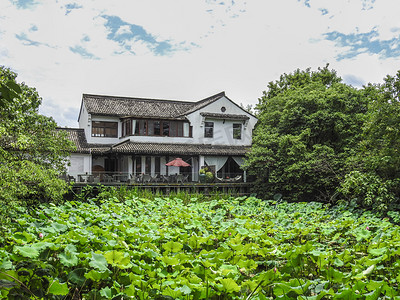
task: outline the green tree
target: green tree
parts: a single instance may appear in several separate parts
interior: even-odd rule
[[[61,199],[67,188],[67,184],[58,177],[65,169],[67,158],[73,146],[66,138],[63,132],[56,130],[57,124],[53,119],[39,114],[38,110],[41,103],[41,99],[35,89],[24,84],[16,82],[16,74],[4,67],[0,67],[0,192],[0,204],[2,212],[0,216],[10,215],[10,208],[17,206],[27,206],[41,202],[57,201]]]
[[[363,130],[363,138],[359,146],[357,154],[352,160],[353,166],[353,171],[348,174],[342,185],[342,191],[346,196],[356,198],[364,205],[383,211],[387,210],[391,204],[398,204],[398,200],[400,195],[400,185],[399,181],[400,173],[400,71],[394,76],[387,76],[384,80],[383,84],[368,84],[363,90],[365,96],[368,100],[369,106],[368,115]]]
[[[333,199],[339,183],[348,171],[346,162],[348,157],[354,155],[356,147],[361,139],[362,128],[367,110],[367,101],[363,96],[362,92],[341,82],[335,71],[331,70],[327,66],[314,71],[308,69],[304,71],[298,70],[291,74],[283,74],[278,81],[268,83],[268,90],[264,93],[257,106],[259,120],[253,136],[253,147],[247,158],[246,166],[250,174],[256,175],[255,191],[261,196],[269,197],[278,192],[288,199],[297,200],[314,200],[329,201]]]

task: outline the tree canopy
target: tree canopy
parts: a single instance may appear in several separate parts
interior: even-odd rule
[[[53,119],[42,115],[38,112],[41,100],[36,90],[23,83],[17,83],[16,79],[17,75],[7,68],[0,67],[0,191],[0,201],[3,205],[3,210],[15,204],[28,205],[42,201],[58,201],[66,191],[66,183],[58,178],[65,169],[69,153],[73,150],[73,146],[62,131],[56,131],[57,125]]]
[[[351,160],[353,164],[351,173],[347,174],[341,185],[341,190],[346,196],[356,198],[368,206],[379,210],[384,211],[391,207],[398,209],[400,192],[400,120],[400,71],[394,76],[387,75],[382,84],[368,84],[363,89],[365,97],[368,101],[368,111],[366,120],[363,126],[363,135],[356,154]]]
[[[278,81],[268,83],[268,90],[264,93],[257,106],[259,120],[253,136],[253,146],[246,163],[249,173],[256,175],[256,182],[255,191],[264,196],[271,196],[275,194],[281,194],[287,198],[304,201],[311,200],[331,201],[336,197],[338,187],[345,176],[349,172],[348,158],[354,155],[362,138],[362,130],[368,108],[368,101],[363,92],[343,83],[334,70],[329,70],[327,66],[316,71],[307,70],[296,70],[293,74],[283,74]]]

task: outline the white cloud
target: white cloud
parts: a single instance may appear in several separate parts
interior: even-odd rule
[[[125,26],[122,26],[117,30],[116,35],[120,36],[126,34],[132,34],[132,31],[131,31],[129,26],[127,25],[123,25]]]
[[[358,34],[376,31],[377,35],[371,37],[371,41],[390,40],[400,35],[400,27],[396,14],[399,10],[398,0],[377,1],[347,0],[309,0],[307,5],[296,0],[278,1],[267,0],[241,1],[219,1],[177,0],[173,1],[159,0],[135,1],[131,0],[109,1],[102,0],[78,1],[73,7],[68,0],[41,3],[29,9],[21,9],[4,0],[0,5],[0,62],[18,72],[18,79],[37,88],[43,99],[42,113],[53,114],[60,125],[76,126],[76,118],[70,118],[79,108],[82,93],[93,93],[169,99],[198,100],[224,90],[231,99],[238,102],[255,104],[269,82],[278,79],[281,74],[299,69],[323,67],[328,63],[343,77],[353,82],[381,82],[385,75],[395,73],[399,66],[399,57],[383,58],[379,53],[371,54],[364,44],[358,41],[362,54],[338,61],[337,57],[352,50],[352,45],[339,46],[333,41],[326,40],[326,33],[336,31],[343,34]],[[164,55],[156,55],[153,48],[157,46],[140,39],[124,39],[123,43],[108,38],[110,31],[106,26],[105,15],[118,17],[124,24],[115,31],[118,36],[132,34],[132,25],[139,26],[158,43],[165,42],[173,48]],[[27,46],[15,36],[23,34],[37,46]],[[388,48],[398,49],[399,44],[394,41]],[[126,50],[130,47],[135,55]],[[78,49],[75,54],[71,49]]]

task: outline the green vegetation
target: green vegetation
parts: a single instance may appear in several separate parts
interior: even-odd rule
[[[246,163],[250,174],[256,175],[256,190],[260,198],[269,197],[277,193],[282,194],[285,199],[293,201],[305,201],[314,200],[331,203],[341,199],[351,200],[356,198],[359,204],[381,211],[387,211],[390,207],[399,204],[400,184],[398,177],[400,173],[400,154],[399,150],[400,132],[400,70],[395,77],[388,76],[382,85],[368,85],[362,89],[356,89],[341,82],[341,78],[327,66],[316,71],[306,70],[282,75],[279,80],[269,83],[267,90],[257,106],[259,121],[253,135],[253,146]]]
[[[337,206],[329,209],[320,203],[280,203],[260,200],[253,197],[245,198],[216,199],[200,202],[194,197],[186,203],[178,198],[139,198],[133,193],[125,192],[123,201],[115,197],[103,201],[104,195],[86,202],[67,201],[64,205],[42,204],[39,209],[23,214],[10,227],[6,239],[1,240],[0,261],[0,294],[2,298],[15,299],[246,299],[265,299],[269,297],[287,299],[358,299],[399,298],[400,266],[400,227],[367,212],[357,211],[351,206]],[[399,214],[393,213],[395,219]]]
[[[382,211],[386,210],[391,206],[399,210],[400,200],[400,183],[399,179],[400,171],[400,151],[399,153],[400,139],[400,71],[398,71],[395,77],[387,76],[382,85],[369,85],[365,87],[365,94],[369,101],[369,109],[366,121],[363,128],[363,138],[357,149],[357,155],[349,161],[353,164],[353,172],[347,174],[342,186],[344,195],[351,197],[356,197],[369,207]]]
[[[57,177],[65,170],[66,158],[72,149],[72,144],[65,138],[64,133],[56,130],[56,124],[53,119],[39,114],[38,110],[41,103],[41,99],[35,89],[29,87],[23,83],[19,84],[16,81],[16,74],[9,70],[0,66],[0,191],[0,225],[8,222],[13,213],[16,206],[27,206],[41,202],[52,202],[61,200],[67,189],[67,184]]]
[[[394,77],[388,76],[382,85],[368,85],[359,90],[342,83],[337,74],[326,67],[315,72],[307,70],[282,75],[278,81],[270,83],[257,108],[259,120],[254,137],[254,145],[246,163],[247,170],[257,178],[256,187],[259,197],[277,201],[265,201],[252,197],[233,198],[223,194],[207,200],[204,195],[172,194],[167,197],[134,190],[98,187],[87,187],[71,201],[61,201],[68,187],[58,176],[64,171],[66,159],[72,147],[52,119],[37,113],[41,100],[34,89],[15,81],[16,74],[0,66],[0,299],[244,299],[248,300],[281,299],[400,299],[400,226],[400,212],[391,210],[400,206],[400,153],[400,70]],[[200,172],[211,181],[214,175],[204,168]],[[289,203],[280,201],[282,194],[285,200],[308,202]],[[332,207],[321,202],[336,203]],[[374,209],[368,212],[357,207]]]

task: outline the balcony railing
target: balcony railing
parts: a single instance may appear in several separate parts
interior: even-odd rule
[[[114,183],[137,184],[181,184],[198,182],[203,183],[233,183],[248,182],[249,180],[243,174],[233,173],[225,173],[223,177],[218,175],[209,176],[205,176],[201,174],[198,175],[198,180],[192,180],[191,174],[172,174],[168,175],[162,174],[157,174],[153,175],[147,174],[134,174],[126,172],[89,172],[72,175],[66,174],[60,177],[70,182],[95,184],[98,183]]]

